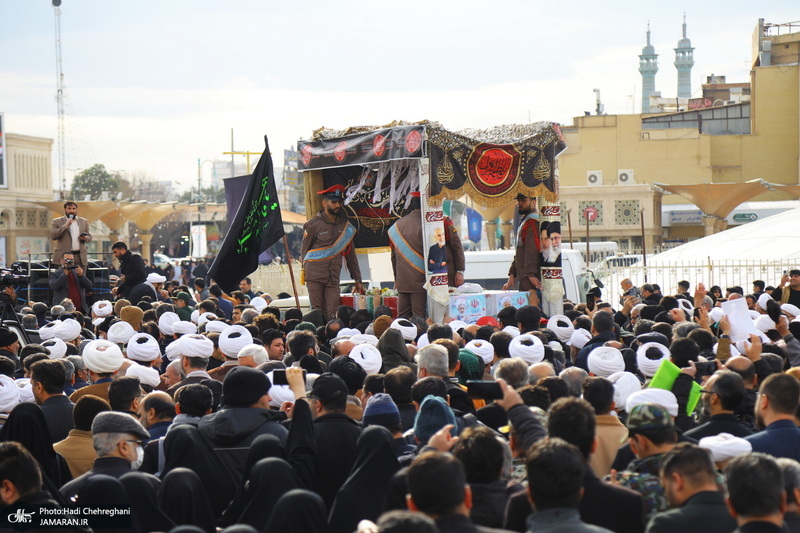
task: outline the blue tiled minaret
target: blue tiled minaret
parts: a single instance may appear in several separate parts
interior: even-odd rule
[[[684,19],[682,27],[682,38],[678,41],[678,46],[675,50],[675,60],[674,64],[678,71],[678,81],[677,96],[680,98],[690,98],[692,93],[691,88],[691,70],[694,64],[693,55],[694,48],[691,46],[691,42],[687,37],[687,27],[684,13]]]
[[[655,76],[658,70],[658,64],[657,60],[658,56],[655,52],[655,48],[651,45],[650,38],[650,29],[648,22],[647,37],[647,45],[642,49],[642,53],[639,57],[640,61],[639,71],[642,76],[642,113],[650,113],[650,98],[655,92]]]

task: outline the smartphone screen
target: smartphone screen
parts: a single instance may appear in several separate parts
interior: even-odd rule
[[[498,382],[492,381],[483,381],[474,380],[470,381],[467,381],[467,395],[473,398],[492,400],[501,399],[503,396],[503,391]]]

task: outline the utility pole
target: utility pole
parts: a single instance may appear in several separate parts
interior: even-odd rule
[[[51,0],[54,7],[55,21],[55,39],[57,74],[57,92],[56,96],[58,119],[58,160],[59,182],[62,200],[66,198],[65,154],[65,134],[64,117],[65,113],[64,108],[64,79],[62,63],[61,22],[61,12],[60,10],[61,0]]]

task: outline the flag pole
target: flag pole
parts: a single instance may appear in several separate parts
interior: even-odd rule
[[[292,259],[289,249],[288,242],[286,235],[284,233],[283,237],[283,241],[286,253],[290,276],[292,282],[292,286],[297,308],[300,309],[300,304],[297,286],[291,263]]]

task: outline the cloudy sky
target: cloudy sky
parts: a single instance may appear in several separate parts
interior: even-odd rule
[[[726,74],[728,81],[748,81],[753,31],[759,18],[776,24],[800,19],[796,1],[772,0],[761,7],[741,0],[713,3],[679,0],[667,3],[630,2],[497,0],[488,2],[439,0],[387,2],[340,0],[292,2],[263,0],[64,0],[61,9],[63,70],[65,75],[67,175],[100,162],[108,168],[176,182],[181,189],[197,183],[197,159],[228,159],[233,127],[236,150],[262,151],[264,134],[269,136],[276,167],[282,165],[283,151],[317,128],[386,123],[395,120],[436,120],[451,129],[545,120],[565,123],[595,107],[594,87],[600,89],[607,114],[623,114],[640,110],[641,80],[637,68],[648,20],[660,64],[655,87],[666,97],[676,94],[676,71],[672,64],[684,11],[695,52],[692,86],[696,97],[707,74]],[[57,130],[54,10],[50,0],[1,0],[0,5],[0,106],[9,132],[55,138]],[[204,180],[210,176],[211,165],[204,165]]]

